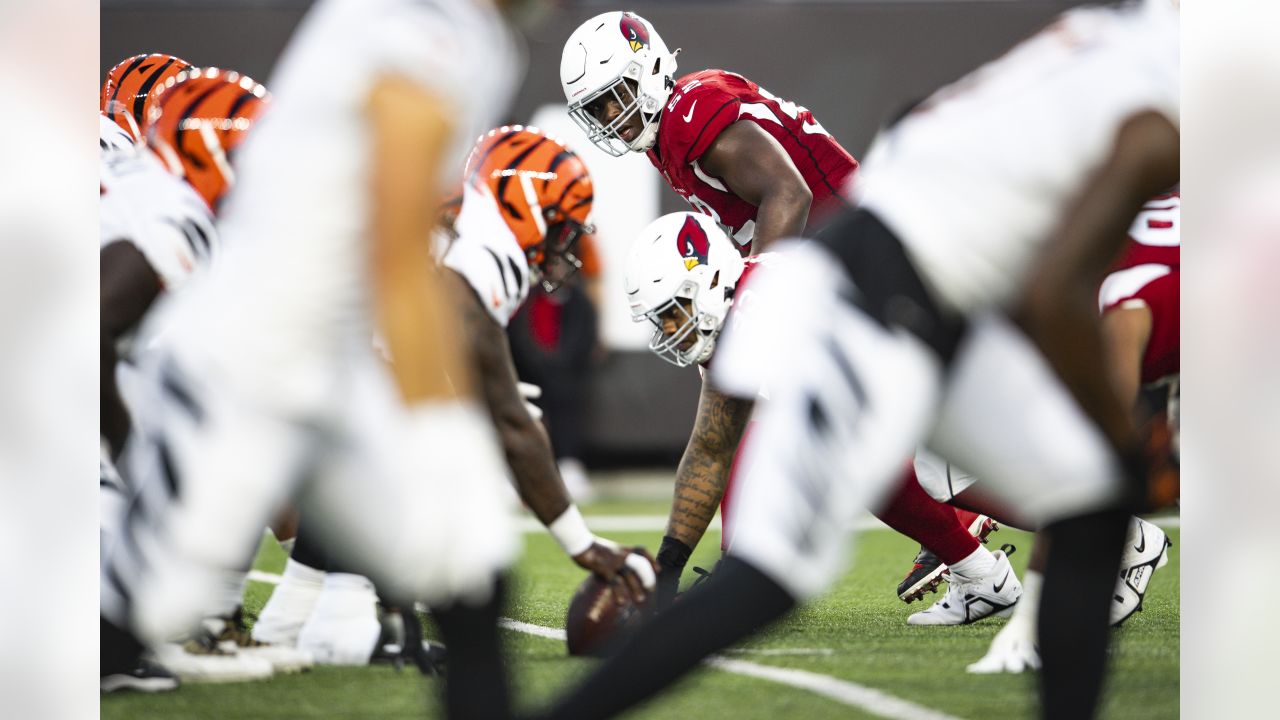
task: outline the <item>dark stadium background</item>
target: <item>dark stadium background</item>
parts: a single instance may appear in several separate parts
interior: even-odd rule
[[[681,48],[680,72],[715,67],[733,70],[810,109],[828,131],[860,159],[879,125],[915,100],[995,56],[1077,1],[1066,0],[954,0],[700,1],[596,2],[558,2],[526,36],[531,65],[508,119],[522,122],[540,105],[563,100],[558,79],[559,57],[564,40],[579,23],[601,12],[619,9],[633,10],[653,22],[670,48]],[[120,59],[141,52],[168,52],[197,64],[230,66],[268,83],[275,59],[310,2],[303,0],[101,0],[101,77]],[[687,440],[698,398],[698,374],[673,367],[644,351],[612,349],[593,379],[588,416],[588,465],[674,464]],[[662,189],[661,212],[688,209],[673,191]],[[483,62],[483,48],[476,48],[477,61]]]

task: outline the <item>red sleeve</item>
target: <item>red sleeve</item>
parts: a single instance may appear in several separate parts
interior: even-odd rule
[[[670,158],[683,158],[683,164],[690,164],[702,156],[710,145],[723,130],[738,119],[739,98],[719,88],[703,85],[693,88],[689,93],[680,93],[674,105],[664,113],[662,132],[667,136],[663,156]]]

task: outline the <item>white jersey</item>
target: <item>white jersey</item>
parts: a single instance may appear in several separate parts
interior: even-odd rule
[[[963,312],[1011,300],[1039,247],[1062,220],[1067,206],[1106,157],[1124,120],[1143,111],[1157,111],[1177,125],[1179,109],[1179,14],[1169,0],[1152,0],[1142,5],[1074,9],[1000,58],[934,94],[924,104],[878,138],[868,153],[853,190],[859,202],[877,215],[901,240],[925,279],[945,301]]]
[[[211,212],[202,197],[185,181],[169,172],[155,155],[139,147],[136,152],[105,152],[100,155],[100,247],[119,241],[129,242],[141,252],[168,290],[183,283],[197,266],[207,262],[218,252],[218,240]]]
[[[137,149],[132,137],[122,128],[100,111],[100,152],[105,153],[121,151],[131,152]]]
[[[460,274],[474,290],[488,312],[499,325],[505,328],[528,295],[530,274],[527,259],[516,238],[503,218],[493,197],[485,185],[474,187],[468,182],[464,188],[463,202],[454,227],[457,236],[445,254],[442,263]]]
[[[351,342],[367,347],[373,334],[368,262],[370,129],[367,121],[369,93],[381,77],[408,78],[445,103],[454,121],[453,135],[440,171],[439,188],[454,185],[473,141],[504,110],[518,79],[518,46],[489,0],[321,0],[303,19],[269,82],[273,100],[236,155],[237,182],[220,211],[220,228],[229,250],[223,264],[198,297],[188,296],[203,312],[190,325],[204,329],[191,338],[237,378],[249,378],[246,392],[296,408],[322,400]]]

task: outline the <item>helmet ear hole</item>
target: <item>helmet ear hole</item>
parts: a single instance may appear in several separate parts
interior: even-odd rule
[[[718,269],[713,276],[708,289],[713,289],[718,286],[720,276],[720,272]]]

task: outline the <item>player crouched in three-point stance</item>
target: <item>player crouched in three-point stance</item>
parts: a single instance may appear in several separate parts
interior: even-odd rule
[[[597,147],[614,156],[643,151],[671,187],[695,209],[725,227],[743,256],[766,249],[777,239],[800,234],[846,204],[839,192],[857,172],[858,163],[818,122],[807,109],[776,96],[736,73],[707,69],[675,79],[676,58],[650,23],[633,12],[608,12],[581,24],[564,43],[560,73],[570,115]],[[673,512],[658,556],[664,578],[662,598],[669,600],[693,546],[698,542],[723,494],[723,518],[732,521],[732,478],[717,474],[716,487],[695,466],[727,472],[743,428],[736,428],[733,439],[713,448],[702,446],[696,434],[686,455],[687,466],[678,478]],[[892,493],[882,518],[893,527],[923,543],[950,564],[975,559],[961,568],[978,577],[991,567],[992,554],[979,550],[979,540],[994,528],[989,519],[941,505],[924,493],[910,473]],[[1015,583],[994,606],[978,602],[974,612],[947,616],[917,614],[917,620],[953,624],[978,619],[1016,600],[1019,591]],[[898,593],[908,603],[939,583],[939,571],[930,577],[909,577]],[[703,394],[708,413],[717,412],[718,395]]]
[[[677,366],[698,365],[702,370],[714,364],[716,340],[723,326],[748,321],[754,299],[742,286],[752,271],[768,263],[773,256],[768,252],[743,259],[727,236],[708,216],[689,213],[673,213],[657,220],[642,231],[631,248],[626,267],[625,286],[634,320],[655,325],[649,349]],[[670,604],[688,554],[701,538],[734,477],[745,472],[737,453],[751,433],[748,420],[756,398],[734,397],[704,383],[692,436],[677,471],[675,495],[660,556],[660,608]],[[952,625],[969,623],[1009,609],[1018,601],[1022,589],[1003,552],[990,553],[958,521],[948,508],[940,507],[946,526],[930,526],[902,496],[925,496],[913,473],[908,471],[886,507],[875,506],[882,521],[910,536],[923,536],[927,542],[939,539],[946,548],[968,541],[971,549],[952,563],[950,600],[908,618],[910,624]],[[729,522],[731,511],[722,510],[726,536],[737,524]]]
[[[735,507],[737,530],[718,576],[657,617],[548,714],[554,718],[611,717],[667,686],[706,656],[749,635],[824,589],[842,568],[850,517],[889,486],[919,444],[967,469],[1053,535],[1040,608],[1041,711],[1046,718],[1089,718],[1096,712],[1106,664],[1109,607],[1129,517],[1145,506],[1149,459],[1126,401],[1120,401],[1105,371],[1096,289],[1142,203],[1178,181],[1179,19],[1171,0],[1153,0],[1142,4],[1072,10],[1005,56],[937,93],[880,136],[867,156],[859,189],[861,207],[840,218],[818,241],[789,243],[748,282],[757,312],[725,332],[710,379],[724,393],[749,398],[766,385],[770,399],[759,406]],[[1024,332],[1005,318],[1016,313]]]
[[[488,409],[520,497],[574,561],[608,581],[618,576],[624,581],[621,600],[632,594],[641,601],[653,586],[651,561],[592,534],[566,492],[544,430],[531,416],[520,393],[505,329],[535,281],[550,293],[579,268],[574,246],[589,228],[594,186],[583,162],[561,142],[532,127],[503,126],[482,136],[468,158],[457,216],[452,220],[443,254],[442,287],[460,305],[463,332],[457,344],[467,351],[481,397]],[[341,571],[316,546],[316,527],[305,517],[282,583],[273,594],[254,629],[254,638],[275,643],[294,644],[317,653],[322,663],[363,664],[371,659],[379,633],[374,588],[362,577]]]
[[[394,0],[322,0],[312,6],[275,68],[272,106],[233,160],[237,182],[222,208],[219,228],[225,249],[218,272],[203,274],[147,324],[165,322],[164,344],[144,363],[146,406],[125,462],[140,486],[118,541],[103,551],[102,664],[127,662],[139,645],[190,628],[253,552],[272,513],[292,495],[302,517],[322,528],[324,548],[340,561],[363,569],[398,604],[421,600],[431,607],[451,655],[444,697],[449,717],[505,717],[510,713],[497,624],[503,597],[502,576],[519,547],[502,458],[462,349],[459,317],[433,265],[428,243],[443,192],[455,183],[474,138],[495,122],[520,73],[515,42],[495,3]],[[379,334],[394,361],[384,363],[371,340]],[[486,48],[483,63],[474,62],[473,48]]]
[[[193,68],[176,58],[155,54],[132,57],[114,68],[103,87],[101,201],[101,427],[104,450],[100,483],[103,548],[118,540],[132,479],[129,472],[116,473],[114,464],[125,448],[135,421],[130,414],[149,410],[121,388],[137,375],[134,366],[145,361],[146,349],[133,341],[139,327],[163,297],[180,291],[193,273],[206,269],[222,251],[213,220],[224,194],[234,181],[227,159],[243,141],[269,101],[264,87],[233,71]],[[221,604],[208,606],[208,628],[193,632],[183,643],[161,642],[152,648],[161,665],[186,682],[224,682],[268,678],[274,670],[291,671],[306,667],[311,660],[293,649],[264,647],[250,641],[238,622],[242,584],[227,583]],[[156,689],[164,684],[147,657],[135,667],[104,667],[102,689]],[[139,133],[145,144],[133,145],[132,134]],[[146,417],[135,420],[145,427]]]

